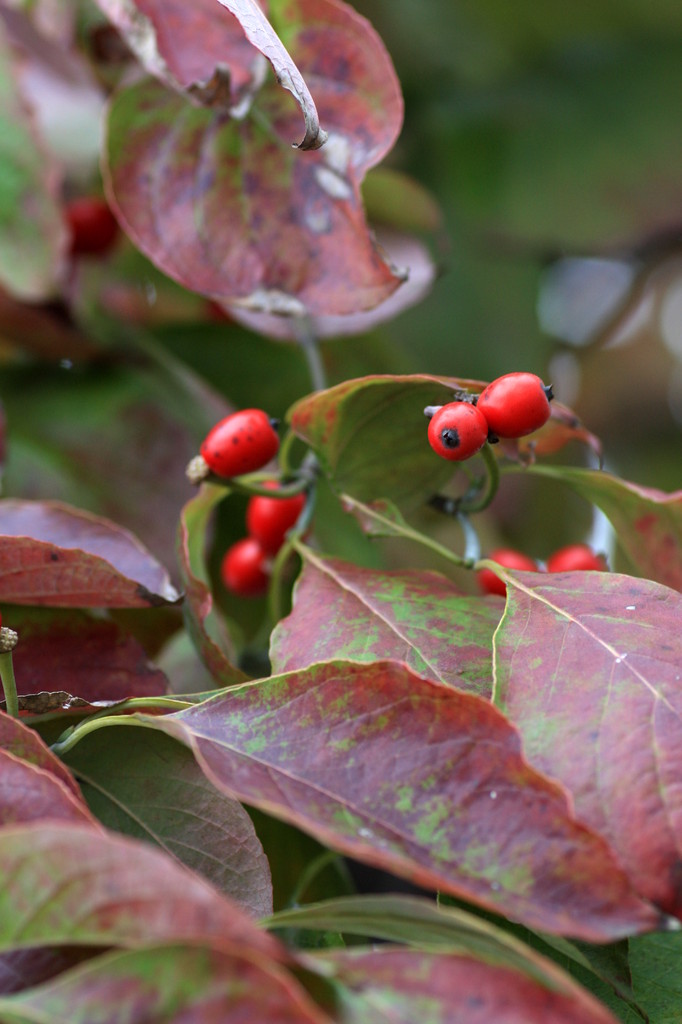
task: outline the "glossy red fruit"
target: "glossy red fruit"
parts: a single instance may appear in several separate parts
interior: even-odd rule
[[[500,548],[491,552],[486,557],[491,560],[506,568],[528,571],[539,571],[536,562],[528,556],[513,549]],[[506,592],[506,584],[489,569],[482,569],[477,574],[479,586],[484,593],[505,596]]]
[[[478,397],[477,408],[484,416],[493,435],[502,438],[520,438],[537,430],[549,419],[552,394],[551,386],[545,386],[540,378],[534,374],[526,372],[517,372],[504,375],[491,382]]]
[[[463,461],[474,455],[484,444],[488,435],[488,423],[476,406],[465,402],[453,402],[438,408],[430,419],[428,430],[428,440],[434,451],[442,458],[452,461]]]
[[[271,498],[259,495],[251,498],[248,503],[246,513],[246,524],[248,534],[259,542],[262,548],[269,554],[275,555],[283,545],[287,531],[293,527],[305,506],[305,494],[299,494],[288,498]],[[264,485],[276,491],[278,485],[274,482],[269,482]]]
[[[111,249],[118,235],[119,229],[117,221],[104,199],[96,196],[87,196],[72,200],[65,206],[65,215],[71,234],[71,255],[87,254],[92,255],[103,255]]]
[[[583,571],[608,571],[604,556],[595,554],[587,544],[571,544],[557,550],[547,559],[546,566],[548,572]]]
[[[238,541],[229,548],[223,558],[220,570],[222,580],[226,588],[231,592],[239,596],[260,596],[267,591],[270,577],[267,562],[267,554],[255,538],[247,537]]]
[[[230,478],[260,469],[277,453],[279,446],[279,439],[270,419],[264,411],[259,409],[245,409],[226,417],[213,427],[201,445],[200,453],[211,471],[221,477]]]

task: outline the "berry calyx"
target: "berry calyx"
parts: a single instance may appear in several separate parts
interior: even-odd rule
[[[547,559],[546,566],[548,572],[585,571],[608,571],[604,556],[595,554],[587,544],[571,544],[557,550]]]
[[[543,426],[550,416],[550,402],[553,397],[551,386],[545,386],[539,376],[527,372],[513,372],[500,377],[490,383],[479,395],[476,408],[485,416],[491,433],[501,438],[518,438],[528,435]]]
[[[70,249],[72,255],[103,255],[111,249],[119,233],[119,226],[112,212],[104,199],[97,196],[83,196],[67,203],[64,211],[67,223],[71,233],[71,242]]]
[[[229,548],[223,557],[220,568],[221,579],[228,590],[238,596],[250,597],[261,596],[267,591],[270,577],[267,561],[267,554],[255,538],[247,537],[238,541]]]
[[[284,543],[288,530],[294,526],[305,505],[305,494],[301,493],[287,498],[272,498],[259,495],[250,498],[246,511],[246,523],[248,535],[257,540],[267,553],[273,555],[277,553]],[[268,481],[263,485],[270,489],[277,490],[277,484],[273,481]]]
[[[428,440],[434,451],[441,457],[450,461],[462,461],[468,459],[481,449],[488,436],[488,423],[476,406],[463,402],[454,402],[441,406],[432,414],[428,427]]]
[[[527,571],[539,571],[537,563],[530,557],[513,549],[500,548],[493,551],[485,557],[506,568]],[[482,591],[487,594],[506,595],[506,584],[492,570],[482,569],[477,574],[478,583]]]
[[[279,447],[279,438],[268,415],[261,409],[245,409],[227,416],[213,427],[201,444],[200,453],[210,471],[220,477],[229,478],[241,475],[261,468],[274,457]]]

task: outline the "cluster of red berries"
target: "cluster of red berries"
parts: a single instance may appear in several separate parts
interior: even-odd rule
[[[259,596],[266,592],[270,577],[270,561],[283,545],[288,531],[293,527],[301,514],[305,504],[305,494],[301,493],[293,496],[281,498],[256,495],[249,499],[246,512],[246,525],[248,535],[231,546],[224,555],[221,565],[221,577],[227,589],[238,596]],[[275,481],[265,483],[267,488],[278,489]]]
[[[545,386],[539,376],[526,372],[514,372],[495,379],[477,396],[468,396],[436,408],[428,406],[424,413],[429,416],[428,439],[433,450],[441,457],[450,461],[463,461],[477,453],[487,441],[494,442],[502,438],[519,438],[531,433],[543,426],[550,416],[550,402],[553,397],[551,386]]]
[[[267,589],[270,577],[271,559],[282,547],[288,531],[294,526],[305,506],[305,493],[287,497],[254,496],[249,499],[246,512],[247,535],[228,548],[221,563],[221,577],[227,589],[238,596],[261,596]],[[207,435],[200,447],[199,477],[209,471],[219,477],[228,479],[259,470],[276,455],[279,449],[279,438],[276,430],[277,424],[262,409],[250,408],[233,413],[217,423]],[[264,486],[275,491],[279,488],[275,481],[268,481]],[[189,472],[192,477],[196,469],[190,462]]]
[[[556,551],[546,560],[545,571],[552,573],[575,571],[607,571],[606,561],[602,555],[595,554],[586,544],[570,544]],[[487,557],[505,568],[527,571],[541,571],[541,568],[536,561],[524,554],[513,549],[500,548],[491,552]],[[485,593],[506,596],[506,584],[489,569],[481,569],[477,575],[480,588]]]

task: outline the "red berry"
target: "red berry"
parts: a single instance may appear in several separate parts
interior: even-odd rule
[[[226,588],[233,593],[239,596],[260,596],[266,592],[269,582],[269,575],[267,565],[267,554],[256,540],[249,536],[238,541],[229,548],[223,558],[220,569],[221,577]]]
[[[453,402],[438,408],[430,419],[428,430],[428,440],[434,451],[444,459],[452,461],[463,461],[474,455],[484,444],[488,435],[488,423],[476,406],[465,402]]]
[[[71,232],[71,255],[85,254],[98,255],[106,253],[111,249],[117,237],[119,229],[117,221],[104,199],[94,196],[88,196],[75,199],[67,203],[65,210],[66,220]]]
[[[251,498],[248,503],[246,513],[246,523],[248,534],[259,542],[262,547],[268,554],[275,555],[283,545],[287,531],[295,524],[305,505],[305,495],[301,494],[286,498],[271,498],[259,495]],[[269,488],[277,489],[277,484],[271,481],[264,485]]]
[[[548,572],[584,571],[607,571],[607,566],[604,557],[596,554],[585,544],[572,544],[557,550],[547,560],[546,567]]]
[[[245,409],[226,417],[213,427],[201,445],[200,452],[210,470],[218,476],[230,478],[259,469],[272,459],[279,449],[279,439],[270,419],[264,411],[259,409]]]
[[[528,571],[538,571],[538,567],[534,560],[520,552],[510,549],[501,548],[493,551],[485,557],[506,568]],[[480,589],[485,593],[506,596],[506,584],[490,569],[482,569],[477,574]]]
[[[515,372],[503,376],[491,382],[478,397],[477,407],[487,420],[491,433],[502,438],[518,438],[531,433],[540,428],[550,417],[551,386],[545,387],[541,379],[534,374],[525,372]]]

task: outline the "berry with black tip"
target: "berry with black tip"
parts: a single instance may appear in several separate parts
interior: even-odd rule
[[[249,597],[262,596],[267,590],[270,578],[267,555],[257,540],[249,536],[238,541],[229,548],[223,557],[220,568],[221,578],[227,590],[238,596]]]
[[[607,566],[603,555],[595,554],[587,544],[571,544],[555,551],[547,560],[546,565],[547,571],[551,573],[573,571],[607,571]]]
[[[441,457],[450,461],[464,461],[478,452],[486,441],[488,434],[488,425],[486,419],[476,406],[463,402],[453,402],[442,406],[435,411],[431,417],[428,428],[428,440],[434,451]]]
[[[212,428],[201,445],[200,453],[209,469],[218,476],[228,478],[242,475],[260,469],[274,457],[279,448],[279,439],[272,421],[262,409],[245,409],[232,414],[223,419]]]
[[[514,549],[500,548],[491,552],[486,557],[491,560],[506,568],[527,571],[539,571],[537,563],[530,557]],[[486,594],[506,595],[506,584],[491,569],[482,569],[476,574],[480,588]]]
[[[271,555],[276,554],[284,543],[288,530],[294,526],[305,505],[306,496],[302,493],[286,498],[269,497],[260,495],[253,496],[248,503],[246,513],[246,524],[248,534],[259,542],[264,550]],[[277,485],[273,480],[264,485],[270,489],[277,490]]]
[[[501,438],[516,439],[532,433],[544,425],[550,417],[550,402],[553,397],[551,386],[546,386],[537,375],[526,372],[513,372],[500,377],[490,383],[481,393],[478,398],[477,407],[487,421],[491,434]]]

